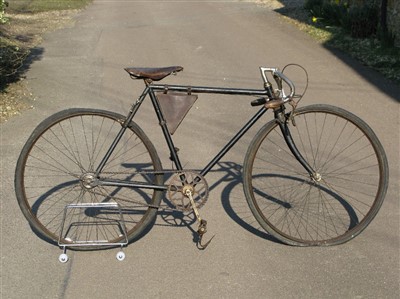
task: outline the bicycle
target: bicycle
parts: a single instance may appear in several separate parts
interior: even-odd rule
[[[34,231],[44,239],[65,249],[74,246],[86,249],[126,245],[141,237],[154,223],[164,193],[173,210],[193,213],[199,223],[197,246],[203,250],[211,240],[205,243],[201,240],[207,229],[207,223],[200,215],[199,210],[206,202],[209,192],[205,176],[252,126],[269,110],[273,110],[274,118],[262,126],[249,145],[243,164],[243,185],[245,196],[251,211],[262,228],[279,241],[294,246],[318,246],[342,244],[360,234],[373,219],[382,205],[388,186],[388,164],[384,149],[372,129],[357,116],[340,108],[324,104],[296,107],[302,96],[295,93],[294,83],[278,68],[260,68],[264,89],[247,89],[156,84],[155,82],[184,70],[179,66],[160,68],[125,68],[131,78],[144,80],[145,87],[141,95],[132,105],[126,116],[103,110],[78,108],[61,111],[49,117],[37,126],[23,148],[16,166],[15,189],[20,208]],[[261,107],[254,115],[201,171],[185,170],[182,166],[172,136],[200,93],[250,96],[257,97],[250,105]],[[156,149],[144,132],[133,120],[142,103],[148,96],[151,100],[175,169],[164,170]]]

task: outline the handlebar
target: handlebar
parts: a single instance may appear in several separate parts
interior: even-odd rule
[[[278,88],[282,93],[283,97],[282,98],[285,102],[293,97],[295,93],[295,87],[292,81],[288,78],[276,68],[260,67],[261,74],[263,78],[265,84],[271,84],[266,74],[269,72],[270,73],[271,73],[278,86]],[[284,93],[284,91],[282,87],[282,80],[289,86],[290,90],[290,93],[287,97]]]

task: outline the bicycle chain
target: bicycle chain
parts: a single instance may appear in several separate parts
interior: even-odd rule
[[[101,172],[101,174],[164,174],[175,173],[173,174],[188,172],[192,172],[199,173],[198,170],[190,169],[187,169],[183,170],[169,170],[153,171],[149,170],[139,171],[133,172],[135,173],[129,172]]]
[[[194,172],[198,173],[198,170],[191,170],[185,169],[184,171],[182,170],[173,170],[151,171],[152,170],[144,171],[138,171],[133,173],[131,172],[102,172],[101,174],[111,175],[124,174],[122,175],[131,174],[155,174],[153,175],[162,174],[177,174],[185,172]],[[116,200],[123,201],[136,204],[141,205],[144,207],[146,206],[150,208],[156,208],[157,210],[164,211],[183,212],[181,211],[183,210],[170,207],[164,207],[160,205],[155,205],[145,204],[142,202],[136,201],[132,199],[126,199],[114,196],[110,197]],[[95,192],[94,189],[88,189],[90,190],[85,190],[95,195],[106,196],[104,197],[109,197],[111,196],[109,194],[104,194],[100,192]]]

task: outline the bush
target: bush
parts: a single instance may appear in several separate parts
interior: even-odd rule
[[[379,8],[374,5],[365,5],[363,6],[354,6],[349,9],[348,13],[348,17],[345,28],[350,31],[352,37],[363,38],[371,36],[376,34],[378,26],[379,18],[378,20],[379,12]]]
[[[344,20],[346,17],[347,9],[347,5],[342,3],[327,1],[325,1],[322,6],[322,18],[330,25],[339,26],[343,26]]]
[[[347,1],[331,0],[306,0],[304,8],[311,12],[313,17],[320,20],[327,25],[338,26],[342,27],[350,33],[352,37],[363,38],[375,35],[377,32],[379,20],[378,18],[379,14],[379,8],[375,1],[369,0],[364,1],[363,5],[354,5],[349,7]]]
[[[22,66],[24,61],[30,52],[26,49],[19,48],[18,46],[0,41],[0,91],[7,83],[14,81],[17,76],[18,78],[18,71]]]
[[[322,7],[324,0],[306,0],[304,6],[305,9],[309,11],[313,16],[317,17],[322,15]]]
[[[388,48],[395,47],[395,42],[397,37],[394,31],[390,30],[386,31],[386,32],[381,29],[383,28],[378,28],[378,32],[377,34],[378,38],[381,42],[383,46]]]
[[[345,2],[325,0],[306,0],[304,6],[306,10],[310,11],[313,17],[320,19],[324,23],[330,25],[339,26],[343,26],[343,20],[346,16],[347,10],[347,3]]]

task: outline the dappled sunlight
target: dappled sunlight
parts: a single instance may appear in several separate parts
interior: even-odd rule
[[[346,13],[342,20],[337,20],[333,17],[333,21],[328,21],[319,15],[329,14],[317,12],[318,8],[309,4],[305,7],[305,1],[295,0],[279,0],[273,5],[273,9],[278,13],[282,15],[284,19],[293,24],[301,30],[307,33],[326,48],[333,54],[351,67],[367,80],[396,101],[400,101],[398,87],[400,84],[400,48],[386,45],[393,43],[393,36],[382,41],[377,39],[378,33],[377,29],[369,26],[365,26],[362,19],[359,21],[350,19],[357,16],[356,12]],[[394,84],[392,85],[383,78],[375,74],[371,69],[380,73]],[[332,11],[342,9],[339,5],[332,4]],[[340,26],[348,26],[350,34]],[[271,1],[263,0],[263,3],[271,3]],[[331,13],[337,17],[338,12]],[[368,68],[361,67],[360,63]],[[368,12],[361,12],[367,15],[368,17]],[[373,37],[365,37],[370,35]]]

